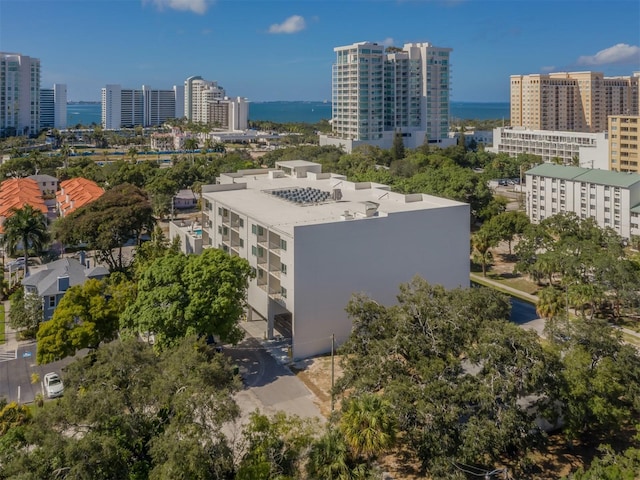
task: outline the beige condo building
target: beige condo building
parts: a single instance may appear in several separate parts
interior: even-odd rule
[[[607,130],[607,116],[612,115],[638,115],[638,86],[640,78],[640,72],[634,72],[633,76],[605,77],[602,72],[562,72],[546,74],[512,75],[510,89],[511,125],[536,130],[572,131],[581,132],[602,132]]]
[[[639,163],[640,144],[638,134],[638,129],[640,122],[640,116],[636,115],[611,115],[608,120],[609,156],[609,169],[615,171],[640,173]]]

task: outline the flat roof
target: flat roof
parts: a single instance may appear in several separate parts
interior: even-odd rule
[[[628,188],[640,182],[640,174],[628,173],[596,169],[590,169],[579,167],[558,165],[549,163],[543,163],[527,171],[526,174],[556,178],[597,184]]]
[[[220,203],[227,206],[232,210],[260,221],[264,225],[292,235],[295,226],[320,224],[344,221],[345,216],[353,216],[355,222],[366,217],[366,211],[376,209],[377,213],[373,218],[399,213],[423,210],[468,206],[464,203],[425,194],[413,194],[407,195],[391,192],[388,186],[370,182],[355,183],[347,181],[344,176],[333,174],[317,174],[311,173],[305,178],[296,178],[285,175],[280,170],[271,176],[266,168],[263,172],[254,170],[242,175],[236,174],[227,177],[227,181],[232,180],[235,186],[228,183],[203,188],[203,197]],[[328,193],[330,197],[317,203],[296,203],[271,193],[277,190],[298,189],[307,187]],[[314,162],[294,161],[290,165],[314,165]],[[340,190],[340,198],[330,196],[335,190]]]

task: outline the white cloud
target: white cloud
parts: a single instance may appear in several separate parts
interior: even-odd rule
[[[635,64],[640,63],[640,47],[621,43],[602,50],[591,56],[582,56],[578,58],[577,65],[590,65],[627,64]]]
[[[544,73],[548,73],[552,72],[557,68],[554,66],[543,66],[539,69]]]
[[[306,27],[306,23],[303,17],[298,15],[293,15],[280,24],[272,24],[269,28],[269,33],[279,34],[281,33],[290,34],[298,32],[304,30]]]
[[[163,10],[166,8],[182,11],[191,11],[198,14],[204,14],[213,0],[144,0],[144,3],[152,2],[158,9]]]
[[[376,42],[386,47],[393,46],[394,46],[395,42],[393,38],[389,37],[386,38],[380,42]]]

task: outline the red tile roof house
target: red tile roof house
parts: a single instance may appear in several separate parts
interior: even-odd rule
[[[38,184],[34,179],[28,178],[13,178],[3,181],[0,185],[0,234],[4,233],[2,226],[5,219],[12,215],[12,209],[20,209],[27,205],[31,205],[34,209],[39,210],[47,217],[48,209]]]
[[[58,214],[62,217],[66,216],[77,209],[99,198],[104,193],[104,189],[100,187],[93,181],[83,178],[74,178],[60,182],[60,189],[57,194],[56,199]]]

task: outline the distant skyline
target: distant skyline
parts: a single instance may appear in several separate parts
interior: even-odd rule
[[[156,89],[169,89],[195,74],[219,82],[230,96],[242,96],[254,101],[331,100],[331,66],[336,58],[332,48],[365,40],[400,47],[409,42],[429,42],[437,46],[453,48],[451,101],[509,102],[509,75],[571,71],[602,71],[606,76],[629,75],[640,70],[640,3],[636,0],[315,0],[0,0],[0,50],[39,58],[41,62],[41,86],[48,89],[54,83],[67,83],[69,101],[100,101],[100,89],[107,84],[119,84],[126,88],[140,88],[144,84]]]

